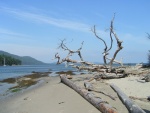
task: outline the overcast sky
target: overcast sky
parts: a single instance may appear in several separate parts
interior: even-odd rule
[[[114,29],[117,34],[119,39],[123,41],[123,49],[119,53],[117,57],[117,61],[123,58],[123,62],[135,63],[147,62],[147,55],[150,48],[150,41],[147,37],[147,32],[150,33],[150,0],[0,0],[0,50],[2,50],[14,54],[22,56],[30,56],[47,63],[54,62],[53,58],[56,52],[59,52],[62,57],[64,57],[66,53],[64,51],[57,49],[61,39],[66,39],[66,44],[69,48],[73,50],[77,50],[80,46],[83,40],[84,42],[82,53],[84,60],[92,62],[103,62],[102,58],[102,54],[104,47],[103,43],[95,37],[93,33],[91,32],[91,28],[96,24],[96,30],[98,35],[106,41],[109,46],[110,42],[109,33],[110,22],[115,12]],[[109,57],[111,57],[115,51],[117,47],[116,43],[114,43],[112,51],[110,53]],[[76,59],[77,57],[73,57]]]

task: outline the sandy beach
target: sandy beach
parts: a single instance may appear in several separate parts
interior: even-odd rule
[[[0,113],[85,113],[99,113],[99,111],[93,106],[84,99],[78,94],[74,91],[65,85],[61,83],[59,83],[60,81],[59,77],[51,77],[50,79],[49,77],[49,81],[42,85],[30,90],[22,92],[6,99],[2,101],[1,99],[0,102]]]
[[[95,107],[88,102],[86,100],[73,90],[67,86],[62,83],[60,83],[60,78],[58,77],[48,77],[46,78],[45,79],[45,83],[36,87],[26,91],[20,92],[19,93],[0,101],[0,113],[101,113]],[[142,81],[138,81],[139,77],[128,77],[127,78],[99,81],[93,82],[94,86],[101,91],[104,91],[114,96],[116,99],[115,101],[109,98],[109,97],[99,93],[95,93],[93,92],[95,95],[100,97],[105,100],[117,110],[118,112],[123,113],[128,113],[128,109],[124,106],[120,100],[117,95],[109,85],[111,83],[115,84],[128,96],[132,96],[140,98],[145,98],[150,95],[150,91],[149,89],[150,83],[145,83]],[[81,85],[79,86],[83,87],[83,82],[87,80],[88,77],[93,76],[91,75],[85,74],[87,75],[75,75],[72,80],[76,84]],[[137,99],[132,100],[137,104],[144,110],[147,112],[145,113],[150,113],[150,102],[146,101],[142,101]]]

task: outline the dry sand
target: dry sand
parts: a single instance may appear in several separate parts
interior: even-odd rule
[[[6,99],[2,101],[1,99],[0,101],[0,113],[100,113],[97,109],[85,100],[78,94],[74,91],[68,87],[61,83],[59,83],[60,79],[57,77],[51,77],[49,82],[44,84],[44,85],[37,87],[39,88],[34,88],[34,89],[22,92],[12,97]]]
[[[112,83],[116,85],[129,97],[131,96],[134,97],[141,99],[141,100],[136,99],[132,100],[143,109],[147,112],[145,113],[150,113],[150,101],[148,102],[144,101],[148,99],[147,98],[149,95],[150,97],[150,82],[146,82],[139,79],[141,78],[137,76],[132,76],[128,77],[119,79],[115,79],[107,80],[106,82],[111,84]],[[142,99],[143,101],[141,101]]]
[[[0,100],[0,113],[101,113],[96,108],[89,103],[77,93],[73,90],[65,85],[61,83],[59,83],[60,81],[59,77],[50,77],[48,81],[46,78],[45,84],[39,86],[35,88],[22,92],[19,93],[13,96],[3,100],[4,101]],[[149,83],[145,83],[142,81],[137,80],[140,78],[136,77],[128,77],[126,78],[120,79],[116,79],[100,81],[93,82],[94,87],[99,90],[112,95],[116,97],[116,101],[115,101],[104,95],[100,93],[98,93],[92,92],[96,95],[94,96],[100,97],[104,100],[105,100],[120,113],[128,113],[128,111],[124,105],[122,103],[115,92],[112,89],[108,84],[112,83],[116,85],[128,96],[132,96],[140,98],[145,98],[150,95],[150,81]],[[79,85],[79,86],[83,87],[84,80],[85,81],[87,81],[87,78],[92,76],[87,74],[86,75],[82,75],[74,76],[72,80],[74,83]],[[148,113],[150,113],[150,102],[135,100],[133,101],[137,104]]]

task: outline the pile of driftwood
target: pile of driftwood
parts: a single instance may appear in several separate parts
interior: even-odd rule
[[[68,51],[68,53],[66,57],[61,59],[60,55],[58,54],[60,53],[56,53],[55,55],[55,59],[57,59],[57,64],[60,64],[66,62],[66,64],[76,68],[79,70],[98,71],[96,72],[112,72],[112,66],[114,62],[120,64],[122,67],[123,65],[122,61],[119,61],[115,59],[117,55],[120,51],[121,50],[123,49],[122,42],[123,41],[120,41],[117,35],[114,30],[113,23],[114,23],[115,13],[114,16],[112,20],[111,19],[110,30],[110,39],[111,43],[109,48],[105,40],[99,36],[97,34],[95,26],[91,29],[91,30],[97,39],[99,39],[103,43],[105,48],[104,49],[103,54],[102,52],[103,56],[104,65],[99,65],[84,61],[84,60],[81,53],[82,47],[84,42],[81,43],[81,47],[80,48],[76,50],[72,50],[67,47],[65,43],[65,39],[63,40],[61,40],[61,42],[58,48],[59,48],[65,51]],[[113,57],[111,58],[108,57],[109,53],[112,48],[113,44],[113,36],[114,38],[115,39],[117,44],[117,48],[113,55]],[[78,55],[80,60],[74,60],[70,58],[73,54],[77,54]],[[110,62],[107,62],[108,61]]]
[[[76,50],[72,50],[67,47],[65,41],[65,39],[60,42],[59,48],[63,50],[68,52],[67,56],[65,58],[61,58],[61,57],[58,52],[55,55],[55,59],[57,59],[57,64],[66,63],[66,65],[67,65],[75,68],[79,70],[77,71],[86,70],[90,72],[94,72],[98,73],[89,80],[113,79],[123,78],[132,75],[141,75],[141,80],[145,80],[146,82],[150,82],[150,70],[146,68],[142,68],[142,65],[137,65],[133,67],[127,66],[123,66],[123,65],[122,61],[120,61],[116,60],[116,57],[119,52],[123,49],[122,42],[123,41],[120,41],[116,33],[115,33],[113,25],[115,16],[115,14],[113,18],[111,21],[110,28],[110,33],[109,31],[110,37],[110,42],[111,40],[110,47],[108,47],[108,46],[104,39],[103,39],[97,35],[96,29],[95,25],[91,30],[97,39],[98,39],[104,44],[103,59],[104,63],[103,65],[90,63],[91,62],[84,61],[84,60],[81,53],[82,47],[84,42],[81,43],[81,47],[80,48]],[[73,79],[69,75],[65,76],[64,75],[60,75],[61,81],[62,82],[70,87],[80,94],[83,97],[92,104],[103,113],[116,113],[118,112],[105,101],[100,98],[95,97],[90,91],[95,91],[92,87],[92,85],[88,82],[84,83],[85,87],[85,89],[82,88],[78,86],[68,79]],[[133,103],[118,87],[112,84],[111,86],[117,93],[119,97],[126,106],[131,113],[145,113],[142,109]],[[112,56],[114,57],[110,58],[108,57],[109,53],[112,48],[113,44],[113,36],[115,40],[117,45],[117,48],[113,55]],[[77,54],[79,56],[79,60],[74,60],[70,58],[73,54]],[[115,99],[113,96],[109,95],[104,92],[100,92],[114,100]],[[113,67],[113,63],[117,63],[120,64],[120,67]]]
[[[118,111],[111,106],[111,105],[107,103],[108,102],[99,97],[97,97],[90,91],[94,91],[100,93],[101,93],[109,97],[113,100],[115,100],[115,96],[114,98],[113,96],[101,91],[96,91],[90,82],[84,82],[84,84],[85,88],[83,88],[77,85],[72,81],[69,79],[68,79],[66,75],[60,75],[61,82],[65,84],[74,90],[78,93],[85,99],[89,102],[99,110],[103,113],[118,113]],[[112,87],[117,94],[119,98],[120,98],[122,102],[126,107],[130,113],[145,113],[145,111],[144,111],[137,105],[127,96],[115,85],[113,84],[109,85]]]

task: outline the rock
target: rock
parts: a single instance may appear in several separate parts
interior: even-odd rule
[[[150,82],[150,75],[146,75],[148,76],[145,76],[145,82]]]
[[[89,82],[84,82],[84,84],[85,88],[89,91],[92,91],[94,89],[93,85]]]
[[[148,96],[147,100],[149,100],[150,102],[150,96]]]

